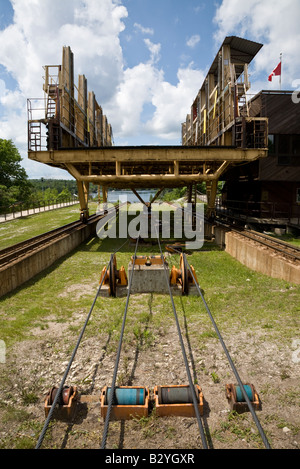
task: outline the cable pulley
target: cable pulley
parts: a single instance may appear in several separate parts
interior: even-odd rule
[[[64,387],[58,398],[57,403],[59,405],[68,405],[69,403],[70,398],[73,393],[73,387],[71,386],[64,386]],[[53,387],[50,392],[49,399],[49,404],[52,405],[55,399],[58,389],[57,387]]]
[[[252,385],[244,385],[244,388],[248,397],[251,402],[253,402],[254,397],[254,393],[252,387]],[[237,402],[245,402],[245,399],[241,390],[240,386],[236,386],[235,390],[236,392],[236,396]]]
[[[186,261],[186,257],[181,254],[180,257],[180,268],[181,274],[182,288],[183,294],[188,294],[189,288],[189,274]]]
[[[243,384],[242,388],[239,384],[237,384],[226,384],[226,396],[230,405],[231,409],[239,412],[243,412],[248,410],[248,405],[246,399],[248,399],[254,409],[259,410],[261,407],[261,403],[257,392],[253,384]]]
[[[145,388],[141,387],[123,387],[125,388],[116,387],[115,390],[112,403],[115,405],[145,405],[146,392]],[[105,405],[107,405],[109,401],[110,397],[112,391],[110,387],[108,387],[106,393]]]
[[[56,387],[52,387],[46,396],[44,408],[46,419],[53,405],[56,407],[57,414],[60,418],[69,419],[73,416],[75,411],[78,400],[78,392],[76,386],[65,386],[61,389]]]
[[[172,387],[158,386],[158,400],[159,404],[181,404],[188,403],[193,404],[193,399],[191,390],[189,386],[170,386]],[[194,386],[195,391],[197,400],[199,400],[199,388],[196,386]]]
[[[112,254],[110,260],[108,273],[109,277],[109,281],[110,291],[111,296],[116,296],[117,269],[116,255]]]
[[[127,276],[123,265],[119,270],[117,266],[116,254],[111,254],[110,260],[108,266],[108,268],[104,267],[101,274],[100,279],[100,283],[103,282],[103,286],[102,291],[108,291],[108,296],[115,297],[117,296],[117,287],[121,286],[126,287],[128,283]]]

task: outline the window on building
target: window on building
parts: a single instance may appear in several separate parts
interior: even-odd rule
[[[281,154],[288,154],[290,151],[290,135],[279,135],[278,138],[278,153]]]
[[[287,165],[291,164],[291,136],[289,135],[278,135],[278,165]]]
[[[295,156],[300,156],[300,135],[293,135],[292,138],[292,155]]]
[[[268,150],[270,155],[276,154],[275,153],[275,136],[273,135],[269,135],[268,138]]]
[[[281,166],[287,165],[294,166],[299,166],[300,160],[300,135],[278,134],[268,134],[268,145],[269,155],[277,159],[277,164]]]

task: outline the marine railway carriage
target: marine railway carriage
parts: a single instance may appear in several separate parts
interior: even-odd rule
[[[107,188],[127,188],[135,191],[139,188],[156,188],[160,190],[166,187],[194,186],[203,181],[211,188],[208,204],[210,211],[214,210],[217,182],[222,174],[230,164],[253,161],[258,158],[266,156],[267,150],[263,149],[246,149],[231,147],[213,147],[149,146],[145,147],[116,147],[80,149],[62,149],[50,151],[29,152],[29,158],[53,166],[65,169],[77,180],[82,216],[86,217],[88,213],[88,184],[93,183],[102,186],[103,202],[107,201]]]
[[[162,146],[116,147],[112,145],[112,131],[93,92],[87,92],[87,82],[83,74],[79,76],[77,89],[74,82],[74,58],[70,47],[63,47],[62,65],[56,66],[45,66],[44,109],[38,109],[40,115],[35,117],[34,101],[28,99],[28,155],[30,159],[68,171],[77,181],[81,210],[81,220],[86,221],[89,217],[88,205],[89,183],[95,183],[102,187],[103,201],[107,201],[107,188],[129,188],[138,195],[138,188],[158,188],[156,198],[164,187],[189,186],[189,201],[195,201],[195,188],[197,183],[204,181],[207,187],[208,203],[208,216],[214,213],[217,182],[229,166],[256,160],[267,156],[267,118],[249,119],[247,115],[246,91],[249,87],[247,66],[263,45],[235,37],[225,39],[192,107],[192,111],[182,129],[182,146]],[[160,259],[171,301],[189,382],[188,386],[157,386],[154,391],[156,409],[160,415],[183,415],[196,416],[203,447],[208,447],[200,415],[203,411],[203,399],[201,387],[194,387],[188,364],[166,268],[158,236],[157,240],[161,253]],[[101,396],[101,412],[105,421],[102,448],[106,447],[107,432],[111,415],[123,419],[140,412],[142,416],[148,412],[149,390],[143,387],[116,388],[116,379],[128,305],[136,263],[143,260],[136,257],[139,237],[136,242],[131,271],[126,293],[127,299],[117,355],[111,387],[104,387]],[[114,280],[119,280],[120,275],[113,256],[102,273],[98,291],[59,388],[54,387],[49,391],[45,403],[46,421],[36,448],[41,446],[51,418],[57,405],[69,418],[78,402],[78,392],[76,386],[66,387],[65,382],[98,295],[107,280],[109,289],[117,290]],[[267,449],[269,445],[255,413],[257,395],[252,385],[243,384],[236,370],[205,301],[193,270],[183,252],[181,256],[181,268],[175,272],[175,288],[178,279],[189,288],[190,282],[204,303],[235,375],[238,385],[228,385],[226,392],[231,405],[247,405],[253,417]],[[131,402],[132,390],[135,400]]]
[[[84,75],[78,76],[78,88],[74,81],[74,58],[70,47],[63,47],[62,64],[55,66],[45,66],[45,81],[43,87],[45,94],[42,107],[36,106],[36,100],[28,100],[28,157],[33,160],[68,171],[77,181],[81,210],[81,219],[85,221],[89,217],[88,206],[89,182],[102,186],[103,201],[107,201],[107,188],[127,188],[135,191],[140,188],[158,188],[157,196],[163,188],[189,186],[190,202],[195,201],[195,186],[202,181],[206,182],[208,199],[208,216],[214,213],[217,182],[229,166],[256,160],[267,156],[268,120],[263,117],[252,118],[248,114],[246,94],[250,86],[248,72],[248,65],[261,48],[261,44],[233,36],[225,38],[201,88],[182,127],[182,146],[149,146],[129,147],[113,146],[112,129],[95,97],[94,93],[87,90],[87,81]]]
[[[104,428],[102,438],[101,449],[106,449],[110,420],[126,420],[134,418],[146,418],[154,407],[158,417],[178,416],[189,417],[195,417],[197,421],[203,449],[209,448],[201,417],[204,413],[204,398],[201,386],[193,384],[192,377],[171,290],[169,287],[170,297],[188,380],[188,385],[156,385],[152,391],[146,386],[117,386],[116,382],[127,313],[131,292],[132,280],[135,274],[134,264],[138,259],[136,255],[139,239],[137,239],[135,245],[135,253],[132,260],[133,264],[128,287],[127,298],[111,386],[105,385],[101,391],[100,402],[101,406],[100,413],[104,421]],[[35,449],[41,447],[52,416],[57,412],[56,416],[67,421],[72,420],[80,403],[92,402],[93,396],[80,396],[77,386],[65,386],[66,379],[94,307],[96,299],[104,283],[105,273],[112,267],[110,259],[103,275],[94,301],[79,337],[78,341],[59,387],[52,387],[47,394],[44,407],[46,420]],[[243,383],[227,349],[202,293],[193,270],[189,264],[186,255],[182,254],[183,263],[190,274],[198,293],[202,300],[223,348],[237,382],[226,385],[226,396],[232,410],[239,412],[250,411],[264,444],[266,448],[271,449],[270,445],[256,414],[256,410],[260,410],[261,402],[253,384]],[[158,236],[157,240],[161,255],[161,262],[165,269],[161,245]],[[165,270],[165,280],[168,285],[168,276]],[[100,400],[96,395],[95,399]]]

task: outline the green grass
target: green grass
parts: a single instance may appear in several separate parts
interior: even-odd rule
[[[225,420],[221,423],[220,428],[214,432],[213,436],[220,441],[233,441],[236,439],[244,440],[248,443],[252,442],[257,449],[262,448],[262,444],[261,439],[259,433],[255,430],[251,424],[249,419],[249,415],[245,414],[239,414],[235,411],[231,411],[228,415]]]
[[[37,214],[22,217],[6,222],[0,223],[0,250],[18,243],[41,234],[77,220],[79,219],[80,211],[79,205],[73,205],[73,206],[57,209],[52,211],[36,213]]]
[[[264,341],[281,345],[290,344],[298,332],[300,323],[300,286],[253,272],[211,243],[205,243],[202,250],[188,255],[188,261],[194,268],[205,299],[223,337],[243,331],[255,337],[256,343]],[[24,340],[36,340],[35,329],[47,330],[50,320],[62,323],[72,335],[71,341],[68,334],[64,336],[70,357],[98,289],[101,271],[107,264],[112,253],[123,244],[125,240],[101,239],[96,237],[84,243],[72,253],[61,259],[45,271],[10,294],[0,299],[0,339],[5,342],[9,356],[11,347]],[[118,384],[127,383],[130,376],[130,368],[126,359],[128,350],[150,350],[170,330],[170,324],[175,326],[172,306],[168,295],[146,294],[131,296],[129,304],[122,352],[122,364],[118,378]],[[208,345],[217,343],[218,339],[204,305],[198,296],[174,297],[174,302],[183,335],[190,340],[191,348],[199,353]],[[98,297],[93,313],[85,332],[85,338],[96,337],[98,342],[105,337],[106,354],[115,352],[118,345],[126,301],[126,297],[110,299]],[[26,407],[35,403],[39,392],[33,385],[21,390],[22,410],[13,407],[13,397],[9,405],[0,400],[0,412],[6,423],[11,421],[18,432],[6,435],[3,447],[32,448],[42,428],[27,414]],[[250,430],[252,426],[246,418],[232,414],[216,429],[214,437],[221,441],[243,439],[259,447],[260,443],[256,432]],[[116,255],[118,268],[123,265],[128,273],[128,265],[135,246],[128,242]],[[219,370],[206,369],[206,363],[196,365],[205,369],[212,384],[217,385],[224,377]],[[137,254],[160,254],[157,244],[151,247],[140,244]],[[64,210],[61,218],[57,216],[58,212],[52,212],[52,223],[65,223],[71,209]],[[293,389],[282,397],[283,402],[295,402],[297,390]],[[170,268],[174,265],[179,268],[179,254],[174,254],[167,258]],[[146,426],[141,428],[142,436],[151,438],[154,427]],[[13,390],[16,373],[12,369],[6,378],[12,381],[6,387]],[[55,354],[59,346],[52,337],[52,350]],[[171,426],[166,437],[172,439],[174,435],[174,430]],[[44,229],[42,215],[35,215]],[[83,322],[72,320],[79,314]]]
[[[294,234],[287,234],[289,233],[280,236],[278,235],[272,235],[275,237],[290,244],[297,246],[295,247],[300,247],[300,237],[298,236],[292,235]]]
[[[197,278],[211,312],[219,328],[223,331],[233,330],[238,328],[257,327],[270,337],[279,337],[283,340],[290,340],[299,326],[300,300],[300,287],[250,271],[225,252],[216,250],[209,250],[204,246],[205,250],[188,256],[189,263],[196,269]],[[79,247],[73,254],[63,258],[54,265],[15,291],[0,300],[1,339],[8,344],[27,337],[31,328],[36,326],[42,327],[44,318],[51,316],[62,322],[68,322],[74,313],[79,310],[88,312],[97,291],[102,268],[107,265],[111,254],[124,240],[102,240],[95,238]],[[131,300],[127,323],[132,340],[143,337],[144,341],[151,341],[151,331],[146,329],[150,319],[154,329],[167,327],[168,322],[173,319],[173,313],[168,295],[148,295],[144,297],[135,296]],[[191,335],[202,341],[216,339],[216,335],[200,297],[189,296],[187,297],[173,297],[177,312],[184,325],[184,320],[190,325],[201,323],[201,328],[189,326]],[[95,305],[96,318],[87,329],[87,334],[93,335],[96,329],[108,333],[120,327],[126,298],[117,298],[112,301],[99,298]],[[127,244],[117,255],[117,267],[124,265],[126,272],[134,246]],[[179,268],[179,255],[172,255],[168,260],[170,266],[175,265]],[[141,245],[137,255],[149,253],[149,247]],[[160,254],[157,246],[152,249],[153,254]]]
[[[206,243],[201,252],[195,252],[188,256],[188,261],[195,269],[198,281],[210,310],[222,334],[251,326],[253,330],[257,328],[264,335],[275,340],[279,337],[282,342],[292,340],[299,326],[300,308],[300,287],[281,280],[274,279],[252,271],[212,244]],[[88,314],[98,288],[101,271],[107,264],[112,253],[123,244],[124,240],[105,239],[101,240],[97,237],[83,244],[71,254],[65,257],[24,285],[0,300],[0,310],[1,338],[8,346],[13,343],[30,337],[30,330],[35,327],[43,328],[47,327],[45,319],[50,317],[57,321],[71,324],[72,315],[79,311],[84,311]],[[131,297],[127,321],[128,341],[139,342],[146,346],[152,343],[158,330],[165,331],[174,317],[169,296],[156,294]],[[174,303],[182,326],[200,346],[204,346],[206,341],[217,340],[216,333],[200,297],[188,296],[186,297],[174,297]],[[116,330],[120,330],[126,298],[116,298],[112,302],[99,297],[95,305],[94,318],[86,328],[86,335],[91,336],[97,332],[112,334],[113,339],[110,343],[113,348],[119,338]],[[116,255],[118,268],[124,265],[126,271],[135,247],[128,242]],[[65,223],[67,218],[74,216],[72,208],[59,210],[61,217],[57,216],[58,212],[46,213],[53,223]],[[161,253],[157,245],[150,247],[140,244],[137,255]],[[179,267],[179,255],[175,254],[167,258],[170,268],[174,265]],[[44,229],[44,214],[35,216],[35,223],[39,219]],[[30,220],[19,220],[24,224]]]

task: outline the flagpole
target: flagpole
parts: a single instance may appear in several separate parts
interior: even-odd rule
[[[281,92],[281,88],[282,76],[282,53],[280,53],[280,60],[281,66],[280,81],[280,90]]]

